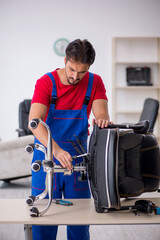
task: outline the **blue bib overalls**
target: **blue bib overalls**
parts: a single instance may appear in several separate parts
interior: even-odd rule
[[[89,72],[89,79],[88,86],[82,109],[78,110],[61,110],[55,109],[55,105],[57,97],[56,85],[54,77],[51,73],[47,73],[51,80],[53,84],[52,95],[52,99],[48,115],[46,122],[49,126],[51,130],[53,138],[62,149],[70,153],[71,156],[78,155],[76,151],[68,140],[69,139],[75,142],[76,139],[74,135],[78,136],[83,146],[87,150],[88,125],[87,108],[87,104],[89,101],[92,89],[93,81],[93,74]],[[88,181],[82,182],[77,180],[80,173],[74,171],[71,176],[66,176],[62,173],[54,173],[53,198],[59,199],[63,197],[67,199],[78,198],[91,198]],[[58,226],[32,226],[33,240],[56,240],[57,230]],[[82,226],[67,226],[67,240],[89,240],[89,227],[87,224]],[[42,169],[38,172],[32,172],[32,195],[37,195],[41,193],[45,188],[45,178],[46,174]],[[36,160],[44,160],[44,154],[36,149],[34,151],[32,163]],[[82,161],[81,157],[73,160],[72,164],[74,165]],[[55,163],[58,164],[60,163],[54,158]],[[39,142],[36,138],[34,142]]]

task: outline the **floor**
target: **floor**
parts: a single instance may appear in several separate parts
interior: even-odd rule
[[[91,225],[90,228],[90,232],[91,240],[128,240],[160,240],[160,225],[145,225],[141,226],[137,225],[127,226],[122,225],[120,226],[114,225],[109,226],[103,225],[96,226]],[[0,198],[6,199],[9,198],[23,198],[21,199],[27,198],[30,194],[31,178],[26,178],[15,180],[9,183],[4,182],[0,182]],[[0,224],[0,240],[21,240],[25,239],[24,234],[24,229],[22,225],[8,225]],[[57,240],[66,240],[66,226],[60,226],[58,233]],[[159,196],[160,193],[145,193],[143,197],[152,197]]]

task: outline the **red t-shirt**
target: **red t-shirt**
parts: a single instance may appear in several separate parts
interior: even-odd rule
[[[57,99],[55,108],[61,110],[77,110],[82,108],[83,103],[87,89],[89,77],[89,72],[87,72],[81,81],[76,85],[66,85],[62,84],[58,75],[57,70],[56,70],[51,73],[54,77],[56,83],[57,91]],[[48,75],[44,75],[39,79],[37,80],[32,100],[32,103],[40,103],[45,105],[49,108],[51,100],[52,92],[53,85],[51,80]],[[93,83],[91,96],[87,109],[87,113],[88,119],[90,114],[93,100],[100,99],[107,99],[106,95],[106,91],[102,80],[98,75],[94,74],[94,79]],[[45,119],[45,121],[48,114],[48,110]]]

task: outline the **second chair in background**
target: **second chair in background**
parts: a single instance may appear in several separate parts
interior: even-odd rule
[[[26,99],[20,103],[19,106],[19,113],[18,111],[19,117],[19,129],[16,129],[17,132],[18,130],[18,136],[20,137],[28,135],[30,135],[33,133],[29,130],[28,125],[28,118],[31,105],[31,99]]]
[[[148,120],[149,120],[149,132],[153,133],[154,126],[158,115],[159,105],[159,101],[155,99],[149,98],[147,98],[144,103],[141,115],[139,121]]]

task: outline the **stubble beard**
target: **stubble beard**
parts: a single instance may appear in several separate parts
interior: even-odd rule
[[[75,81],[73,78],[69,77],[69,79],[67,76],[67,81],[69,84],[70,85],[77,85],[80,81],[80,79],[76,79]],[[70,80],[74,80],[74,81],[75,82],[71,82]]]

